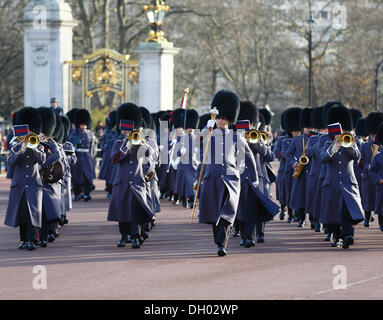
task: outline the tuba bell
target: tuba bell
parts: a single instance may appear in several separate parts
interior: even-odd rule
[[[142,132],[138,130],[135,130],[128,134],[128,139],[132,145],[140,145],[143,141],[144,138]]]
[[[252,144],[256,144],[260,142],[262,139],[262,135],[260,131],[254,129],[249,131],[248,130],[245,134],[245,137],[248,142],[248,143]]]

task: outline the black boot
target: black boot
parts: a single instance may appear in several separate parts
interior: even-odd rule
[[[292,210],[291,208],[288,208],[288,216],[287,223],[292,223],[293,219],[293,215]]]
[[[126,242],[127,244],[126,237],[122,236],[121,238],[117,243],[117,247],[125,247]]]
[[[141,243],[140,242],[138,238],[134,238],[132,241],[132,247],[133,249],[137,249],[140,248]]]
[[[369,227],[370,220],[371,216],[371,211],[365,211],[365,214],[364,227]]]
[[[36,249],[36,246],[34,242],[32,241],[27,241],[27,247],[26,247],[28,251],[31,251]]]

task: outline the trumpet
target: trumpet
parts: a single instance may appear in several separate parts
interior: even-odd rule
[[[260,141],[264,141],[265,143],[269,143],[270,139],[269,134],[265,131],[261,131],[254,129],[251,130],[246,132],[245,135],[246,140],[251,144],[258,144]]]
[[[141,145],[144,139],[143,135],[140,130],[134,130],[128,134],[127,138],[125,138],[120,148],[120,152],[124,154],[125,155],[128,151],[130,148],[128,147],[128,143],[132,145]]]
[[[332,151],[332,149],[337,141],[339,143],[341,147],[347,148],[351,147],[355,144],[355,140],[354,136],[350,133],[347,133],[347,132],[340,135],[339,138],[332,143],[327,150],[327,151],[331,156],[332,157],[339,149],[339,147]]]
[[[18,141],[18,143],[10,149],[13,151],[16,155],[17,154],[22,151],[23,148],[29,148],[34,149],[38,147],[40,143],[40,136],[36,134],[32,133],[29,134],[25,136],[16,137],[18,138],[14,139]],[[22,148],[16,149],[21,145],[23,145]]]

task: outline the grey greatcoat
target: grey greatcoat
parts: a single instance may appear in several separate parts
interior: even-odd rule
[[[292,140],[292,138],[291,137],[287,137],[283,140],[282,145],[282,152],[281,150],[282,156],[285,162],[285,165],[283,173],[283,178],[284,186],[283,190],[284,202],[289,208],[290,204],[292,188],[292,181],[293,169],[292,167],[287,160],[287,151]]]
[[[380,152],[380,153],[376,155],[371,165],[370,170],[370,176],[371,180],[375,183],[376,187],[376,201],[374,210],[375,214],[383,215],[383,184],[378,184],[379,180],[383,180],[383,152]]]
[[[317,183],[320,172],[321,166],[320,160],[317,156],[316,152],[316,148],[322,134],[318,134],[310,137],[307,145],[306,154],[309,158],[311,163],[310,170],[308,176],[306,190],[306,201],[305,208],[306,213],[309,213],[310,217],[314,218],[320,218],[318,217],[314,217],[314,205],[315,197],[317,190]]]
[[[286,136],[282,136],[277,139],[277,141],[274,150],[274,154],[276,158],[280,161],[278,170],[276,178],[276,199],[280,202],[281,206],[286,206],[285,198],[284,193],[284,180],[283,173],[285,168],[286,162],[285,158],[282,155],[282,150],[283,140],[286,139]]]
[[[317,180],[315,198],[312,210],[313,211],[312,216],[314,219],[318,219],[321,217],[322,205],[322,190],[323,192],[322,186],[326,176],[327,168],[328,164],[327,163],[323,163],[320,161],[322,148],[324,144],[328,141],[330,141],[330,138],[328,134],[322,134],[324,135],[320,135],[318,143],[316,144],[315,151],[314,151],[317,159],[318,159],[321,164],[320,166],[319,175]]]
[[[255,172],[256,166],[254,158],[250,149],[242,135],[238,135],[227,129],[226,130],[216,129],[212,134],[207,160],[200,190],[199,221],[201,223],[217,224],[220,218],[221,218],[233,224],[236,216],[240,195],[240,165],[239,161],[244,160],[248,157],[252,160],[245,162],[250,172]],[[201,135],[205,138],[208,134],[209,130],[205,128],[201,131]],[[200,137],[196,136],[196,144],[198,147]],[[206,140],[203,146],[206,147]]]
[[[46,159],[44,149],[41,145],[34,149],[28,148],[23,152],[16,154],[11,150],[9,155],[8,164],[10,168],[13,168],[14,172],[10,189],[9,199],[4,224],[11,227],[19,227],[19,219],[18,215],[19,207],[23,195],[25,192],[32,225],[40,228],[42,224],[42,210],[43,186],[39,172],[39,165],[43,165]]]
[[[147,161],[152,155],[152,149],[149,145],[145,144],[138,146],[132,146],[130,150],[124,155],[119,151],[124,140],[117,140],[114,144],[110,155],[114,163],[118,163],[116,176],[113,186],[113,191],[109,206],[108,217],[108,221],[127,222],[132,222],[132,213],[131,211],[133,196],[142,209],[143,217],[143,221],[150,222],[153,217],[154,211],[152,205],[152,201],[148,192],[148,184],[145,179],[145,175],[155,170]]]
[[[322,207],[321,222],[324,224],[341,224],[342,208],[345,205],[349,212],[353,224],[356,224],[364,220],[363,212],[359,190],[353,167],[354,163],[359,161],[360,157],[360,153],[356,145],[348,148],[341,147],[331,158],[328,149],[332,142],[328,140],[322,147],[320,159],[322,163],[327,163],[328,165],[324,182],[322,188]]]
[[[51,221],[60,220],[62,211],[62,202],[61,195],[62,179],[61,181],[52,184],[48,183],[43,183],[43,208],[46,215],[47,221]],[[45,168],[49,167],[57,161],[62,161],[62,155],[56,142],[51,139],[49,139],[43,144],[49,148],[49,155],[47,155],[46,160],[42,167]]]
[[[199,161],[198,162],[199,154],[194,147],[193,139],[195,139],[195,135],[186,134],[179,143],[180,147],[177,156],[180,157],[180,162],[177,169],[176,183],[175,188],[175,193],[181,196],[190,197],[194,197],[195,193],[194,190],[194,184],[197,180]],[[185,153],[182,153],[182,147],[185,148]]]
[[[363,171],[362,178],[362,206],[365,211],[373,211],[375,207],[376,185],[372,180],[370,176],[370,170],[372,159],[372,150],[373,142],[374,141],[370,140],[360,146],[361,159],[360,162]]]
[[[95,153],[96,142],[94,134],[89,130],[81,130],[77,128],[70,133],[68,139],[74,146],[76,150],[76,155],[78,160],[75,165],[71,166],[73,182],[76,184],[83,184],[83,173],[88,181],[92,184],[95,177],[94,157]]]
[[[295,178],[292,179],[292,185],[290,203],[289,207],[295,210],[305,208],[306,202],[306,192],[307,178],[310,168],[311,164],[310,162],[304,166],[302,171],[300,175],[297,179]],[[299,162],[299,159],[303,153],[303,141],[305,142],[305,146],[307,146],[309,135],[303,134],[292,139],[292,140],[287,151],[286,158],[289,166],[292,167]]]
[[[75,153],[74,150],[74,146],[69,142],[65,142],[62,147],[62,148],[64,155],[63,157],[65,165],[65,171],[63,179],[62,192],[62,202],[64,203],[65,209],[66,212],[71,210],[72,208],[71,185],[71,166],[72,166],[77,162],[77,158]]]

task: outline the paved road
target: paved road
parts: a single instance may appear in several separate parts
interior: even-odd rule
[[[46,248],[40,248],[31,252],[18,250],[18,230],[9,228],[3,225],[7,205],[9,181],[0,177],[0,299],[165,299],[335,299],[383,299],[383,235],[375,221],[369,229],[359,225],[356,229],[356,243],[351,249],[330,248],[328,243],[323,242],[324,234],[315,233],[308,228],[298,229],[295,224],[288,224],[277,219],[267,224],[265,242],[249,249],[240,247],[238,238],[231,238],[229,242],[229,256],[217,258],[210,225],[189,224],[191,210],[172,205],[166,200],[162,202],[162,212],[158,215],[157,226],[150,232],[148,241],[137,251],[129,247],[117,248],[115,244],[119,239],[117,223],[106,222],[108,201],[103,190],[103,182],[96,180],[97,188],[90,203],[77,202],[69,215],[70,223],[63,228],[60,237]],[[36,265],[43,265],[47,272],[47,290],[35,290],[32,285],[35,277],[41,275],[31,273]],[[341,265],[346,272],[345,282],[335,282],[347,285],[347,289],[333,290],[334,273],[333,267]]]

